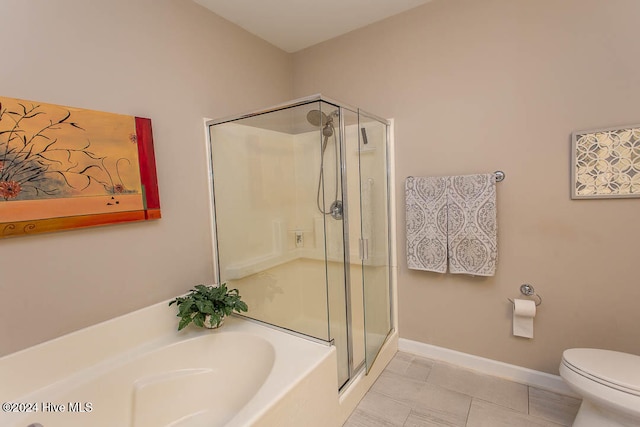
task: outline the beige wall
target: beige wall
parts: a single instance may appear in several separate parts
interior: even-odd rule
[[[399,260],[399,329],[402,337],[556,374],[562,350],[569,347],[592,346],[639,353],[640,281],[637,274],[640,200],[569,200],[569,151],[571,131],[640,123],[640,48],[637,31],[640,3],[635,0],[435,0],[419,8],[294,54],[294,96],[320,92],[383,116],[395,118]],[[495,277],[484,278],[410,271],[406,267],[405,246],[404,181],[410,175],[448,175],[487,172],[503,169],[507,179],[498,185],[499,266]],[[511,337],[511,308],[507,298],[518,297],[521,283],[532,283],[544,299],[535,321],[535,340]]]
[[[0,4],[2,52],[0,71],[0,95],[5,96],[152,118],[160,195],[163,218],[158,221],[95,228],[2,240],[0,246],[0,355],[5,354],[182,293],[197,283],[210,282],[213,276],[203,118],[226,116],[279,103],[291,98],[291,58],[287,54],[187,0],[112,0],[106,1],[64,0],[2,0]]]
[[[636,28],[640,7],[636,0],[440,0],[290,56],[186,0],[37,1],[3,0],[0,5],[3,62],[0,68],[0,95],[148,117],[153,120],[163,219],[145,224],[130,224],[3,240],[0,244],[0,355],[179,294],[194,284],[212,280],[203,117],[226,116],[318,92],[396,120],[400,331],[402,337],[554,373],[564,347],[593,346],[640,353],[638,336],[640,288],[635,270],[640,229],[637,223],[640,200],[570,201],[569,196],[569,139],[571,131],[640,122],[640,54]],[[496,277],[485,279],[407,271],[404,256],[403,180],[410,175],[442,175],[497,171],[504,170],[508,178],[498,186],[500,263]],[[520,283],[531,282],[545,299],[535,321],[535,340],[512,338],[509,299],[517,296]]]

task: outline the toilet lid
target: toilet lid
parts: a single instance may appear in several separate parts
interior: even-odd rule
[[[563,361],[569,365],[575,371],[584,376],[616,389],[638,395],[640,394],[640,356],[619,352],[599,349],[581,348],[565,350],[563,356]]]

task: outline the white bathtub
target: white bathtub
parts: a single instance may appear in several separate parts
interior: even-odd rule
[[[175,313],[164,304],[152,307],[156,312],[171,311],[171,320],[163,334],[160,327],[142,328],[119,318],[5,357],[0,359],[0,399],[5,405],[0,413],[0,427],[26,427],[36,422],[45,427],[157,427],[161,426],[182,427],[248,426],[269,425],[273,422],[286,425],[307,411],[324,413],[331,422],[337,418],[338,397],[334,348],[298,337],[236,317],[228,318],[223,327],[217,330],[194,329],[177,332]],[[293,406],[297,415],[292,418],[286,401],[297,401]],[[151,333],[151,339],[129,346],[146,333]],[[130,331],[121,330],[129,326]]]

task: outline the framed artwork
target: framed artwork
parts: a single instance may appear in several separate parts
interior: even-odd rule
[[[574,132],[572,136],[571,195],[572,199],[640,197],[640,125]]]
[[[161,218],[151,123],[149,119],[10,98],[0,97],[0,238],[134,221],[157,219]]]

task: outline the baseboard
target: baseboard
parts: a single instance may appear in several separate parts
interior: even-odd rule
[[[442,361],[462,367],[542,389],[574,397],[578,397],[565,383],[560,376],[530,369],[465,353],[411,340],[400,338],[398,342],[398,350],[431,359]]]

